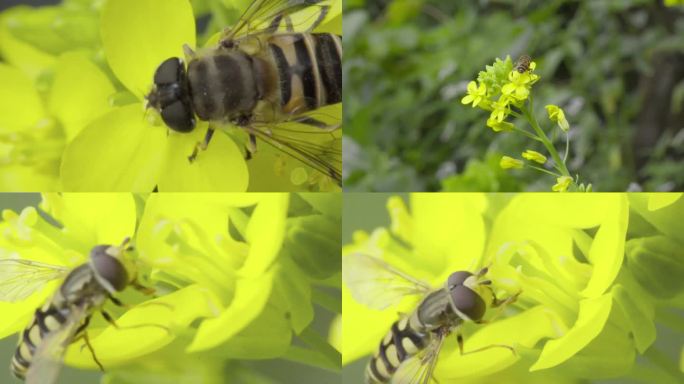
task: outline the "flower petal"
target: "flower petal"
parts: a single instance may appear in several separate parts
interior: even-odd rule
[[[415,263],[415,268],[430,271],[436,276],[447,275],[455,270],[464,269],[471,269],[477,267],[485,244],[485,229],[482,215],[487,205],[484,194],[443,194],[417,193],[411,195],[411,208],[413,213],[414,233],[413,243],[417,257],[409,261]],[[444,225],[444,217],[453,218],[448,225]]]
[[[520,346],[527,348],[533,348],[540,339],[557,336],[558,329],[565,327],[555,313],[541,306],[537,306],[517,315],[500,320],[481,328],[473,336],[464,335],[464,352],[494,344],[505,344],[513,347]],[[487,375],[502,370],[518,361],[520,357],[503,348],[494,348],[474,354],[461,356],[455,344],[453,348],[444,348],[438,363],[436,376],[450,382],[469,377],[477,377]],[[522,328],[526,332],[520,332]]]
[[[61,176],[64,189],[70,191],[109,191],[150,192],[154,189],[165,150],[166,138],[165,129],[148,125],[142,118],[140,105],[134,104],[116,109],[94,121],[81,132],[67,147],[61,164]]]
[[[64,233],[89,247],[99,244],[120,244],[125,237],[131,237],[135,234],[136,218],[136,210],[135,203],[131,194],[108,193],[66,193],[60,194],[52,193],[43,195],[42,209],[49,213],[62,224]]]
[[[120,328],[136,327],[132,329],[117,329],[112,326],[107,327],[102,333],[90,340],[92,345],[103,365],[110,368],[133,360],[162,348],[175,338],[174,333],[186,330],[189,324],[198,318],[206,317],[211,315],[214,304],[213,296],[206,290],[196,285],[191,285],[168,295],[144,303],[128,311],[116,321]],[[85,368],[97,368],[90,352],[87,348],[81,348],[80,343],[76,343],[67,351],[66,360],[67,364]],[[170,333],[159,326],[169,328]],[[151,325],[141,327],[142,324]]]
[[[2,63],[0,63],[0,100],[0,132],[16,131],[25,130],[34,126],[45,116],[45,113],[40,96],[34,87],[33,81],[18,69],[14,68]]]
[[[589,252],[588,257],[594,268],[592,275],[586,287],[581,293],[586,297],[597,297],[604,293],[615,279],[622,265],[624,254],[625,241],[629,217],[629,209],[626,196],[622,195],[614,195],[609,204],[603,207],[606,213],[606,218],[596,233]]]
[[[570,330],[560,338],[548,341],[545,345],[539,358],[529,370],[534,371],[553,367],[567,360],[587,346],[594,338],[596,338],[604,327],[610,313],[612,306],[612,294],[608,293],[602,296],[583,300],[580,301],[578,317],[576,322]]]
[[[247,327],[255,318],[261,314],[269,298],[273,284],[274,270],[272,269],[255,278],[240,279],[237,283],[234,297],[232,302],[218,317],[204,320],[200,326],[191,345],[187,348],[188,352],[202,351],[216,347],[228,340]]]
[[[289,195],[285,193],[273,193],[262,199],[255,209],[248,225],[246,234],[246,238],[250,246],[249,254],[244,266],[240,271],[241,276],[256,276],[262,273],[272,265],[281,248],[285,234],[285,230],[288,202],[289,204]]]
[[[243,155],[233,140],[221,132],[215,132],[207,151],[200,151],[194,162],[190,163],[188,158],[197,143],[203,140],[206,130],[198,128],[190,134],[171,132],[167,138],[168,142],[165,165],[159,177],[158,185],[160,191],[169,192],[194,191],[207,192],[215,191],[238,192],[247,190],[249,177],[246,163]]]
[[[41,73],[53,66],[56,60],[55,57],[42,51],[28,43],[13,36],[11,31],[9,25],[17,21],[13,14],[14,10],[19,16],[25,9],[16,8],[5,12],[0,19],[0,53],[4,61],[19,69],[33,80],[37,79]]]
[[[55,116],[62,124],[66,133],[67,142],[72,140],[88,123],[111,109],[108,98],[115,92],[114,87],[104,73],[84,55],[79,53],[67,53],[60,58],[56,66],[54,82],[49,97],[48,106],[51,114]]]
[[[678,201],[684,195],[681,193],[652,193],[648,195],[648,211],[654,211],[666,207]]]
[[[103,6],[101,20],[101,32],[104,51],[110,66],[120,81],[141,100],[151,85],[155,70],[162,62],[170,57],[183,57],[183,45],[188,44],[191,48],[195,48],[195,22],[191,3],[186,0],[166,0],[163,5],[158,0],[108,0]]]

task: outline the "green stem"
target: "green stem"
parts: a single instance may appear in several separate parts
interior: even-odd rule
[[[529,138],[536,141],[541,141],[540,138],[533,134],[523,129],[514,126],[513,130],[522,134],[523,134]]]
[[[525,117],[528,121],[536,133],[540,141],[545,147],[552,157],[562,175],[565,176],[571,176],[565,164],[561,159],[557,151],[553,145],[539,125],[533,113],[533,100],[530,94],[529,101],[529,109],[523,106],[522,110]]]
[[[562,176],[558,174],[536,166],[528,164],[525,164],[526,167],[534,169],[541,172],[546,173],[555,177],[557,177]]]
[[[567,160],[569,153],[569,135],[566,131],[566,144],[565,151],[563,159],[563,163],[565,163]]]

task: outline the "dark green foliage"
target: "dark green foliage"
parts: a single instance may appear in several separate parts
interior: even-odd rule
[[[497,57],[531,55],[542,78],[534,88],[536,115],[545,117],[544,104],[556,104],[564,109],[571,128],[572,149],[567,162],[572,174],[579,173],[599,191],[650,190],[684,190],[684,132],[681,124],[684,119],[684,19],[681,8],[666,8],[657,1],[630,0],[618,1],[515,1],[511,0],[448,2],[434,0],[356,1],[345,2],[344,124],[345,130],[345,188],[349,190],[482,190],[487,191],[548,190],[549,177],[525,170],[512,173],[501,172],[493,158],[505,154],[517,157],[526,140],[518,135],[492,132],[486,125],[486,113],[461,104],[467,83]],[[546,132],[551,132],[552,123],[539,121]],[[560,138],[554,143],[561,152],[565,145]]]

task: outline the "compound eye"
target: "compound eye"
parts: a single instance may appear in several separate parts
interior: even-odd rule
[[[172,129],[179,132],[188,132],[192,131],[195,125],[195,120],[190,108],[179,100],[176,101],[163,108],[161,111],[161,116],[166,125]]]
[[[128,274],[122,263],[117,259],[106,252],[111,246],[107,245],[100,245],[93,248],[90,253],[90,262],[92,267],[95,272],[97,280],[110,291],[121,291],[127,286],[128,280]]]
[[[175,83],[179,81],[182,76],[183,64],[179,58],[169,58],[159,65],[155,73],[154,78],[154,83],[158,85],[162,85]]]
[[[450,290],[451,297],[455,306],[458,311],[467,316],[471,320],[476,321],[482,319],[486,310],[486,305],[483,299],[474,291],[467,287],[462,285],[458,285]]]
[[[450,289],[458,285],[462,285],[467,278],[473,275],[472,273],[465,271],[458,271],[451,274],[448,279],[448,286]]]

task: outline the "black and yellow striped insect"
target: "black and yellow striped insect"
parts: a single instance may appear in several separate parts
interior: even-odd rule
[[[411,295],[421,295],[422,299],[411,313],[402,315],[394,322],[384,338],[380,342],[377,350],[369,362],[365,374],[365,384],[393,383],[398,384],[427,384],[431,382],[441,349],[447,336],[456,332],[460,354],[468,354],[496,347],[506,348],[515,353],[511,346],[496,344],[464,352],[461,328],[465,322],[484,323],[483,317],[489,306],[502,308],[516,300],[518,294],[502,299],[497,299],[491,286],[491,281],[486,279],[487,267],[476,273],[465,271],[453,272],[448,278],[443,287],[435,289],[428,284],[390,265],[381,259],[370,255],[357,253],[343,257],[343,277],[355,300],[371,308],[384,309],[397,304],[405,297]]]
[[[196,119],[211,122],[203,143],[198,143],[188,160],[192,161],[207,147],[216,128],[230,124],[242,128],[247,135],[246,158],[250,158],[256,151],[257,139],[266,142],[278,150],[341,183],[341,136],[339,118],[331,122],[321,111],[322,107],[342,103],[342,47],[341,36],[329,33],[313,33],[314,29],[322,23],[329,11],[333,0],[254,0],[234,26],[225,30],[216,46],[195,52],[185,45],[187,65],[179,58],[169,58],[160,64],[154,76],[154,87],[147,96],[148,106],[157,110],[168,127],[176,132],[190,132],[195,129]],[[314,11],[311,16],[302,20],[295,17],[302,10]]]
[[[71,344],[83,339],[97,365],[104,370],[89,342],[87,328],[93,314],[98,311],[112,325],[117,326],[113,318],[102,308],[107,300],[119,306],[125,305],[113,296],[130,286],[149,294],[150,290],[137,284],[136,275],[124,258],[124,253],[130,249],[127,238],[121,245],[98,245],[91,249],[88,262],[73,269],[22,259],[0,259],[0,301],[9,302],[20,302],[41,289],[51,280],[64,279],[54,295],[40,308],[36,310],[33,319],[21,334],[10,368],[14,375],[28,384],[50,384],[55,383],[59,374],[66,349]]]
[[[526,72],[530,70],[531,58],[529,55],[523,55],[519,57],[519,58],[516,62],[514,68],[517,72],[522,73]]]

